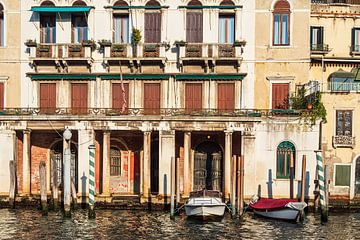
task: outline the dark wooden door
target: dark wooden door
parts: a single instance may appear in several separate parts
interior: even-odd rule
[[[202,109],[202,84],[200,83],[186,83],[185,88],[185,109],[188,111],[198,111]]]
[[[161,13],[159,12],[145,12],[145,43],[157,43],[161,42]]]
[[[195,11],[191,11],[186,13],[186,41],[190,43],[202,43],[203,41],[203,19],[202,12]]]
[[[54,113],[56,108],[56,83],[40,83],[40,111],[43,113]]]
[[[233,111],[235,107],[235,84],[233,83],[219,83],[218,86],[218,110],[221,111]]]
[[[160,112],[160,83],[145,83],[144,86],[144,113],[147,114],[153,114],[158,115]]]
[[[123,93],[122,84],[120,83],[113,83],[112,86],[112,108],[123,112],[124,109],[124,111],[128,108],[129,104],[129,100],[128,102],[129,96],[129,85],[130,84],[126,83],[123,84],[124,88],[124,92]]]
[[[285,83],[284,83],[279,83],[275,84],[272,84],[272,109],[287,109],[288,107],[289,86],[289,84]]]
[[[355,177],[355,193],[357,196],[358,198],[360,195],[360,158],[359,156],[356,160]]]
[[[88,87],[87,83],[74,83],[72,84],[71,85],[72,89],[71,90],[72,102],[71,100],[72,113],[75,114],[85,114],[87,113],[88,101]]]
[[[4,83],[0,83],[0,109],[3,109],[5,107],[4,104],[4,100],[5,96],[4,91],[5,84]]]

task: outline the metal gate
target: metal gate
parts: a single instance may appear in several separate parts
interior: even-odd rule
[[[207,172],[206,168],[207,158],[207,154],[199,152],[196,152],[195,154],[194,165],[194,190],[201,190],[206,188],[206,182]]]
[[[355,193],[356,195],[360,195],[360,157],[358,157],[356,161],[355,177]]]
[[[50,156],[51,164],[57,168],[57,178],[58,186],[61,190],[63,186],[63,174],[64,176],[63,167],[63,153],[56,150],[51,150]],[[76,153],[73,149],[71,152],[71,168],[70,172],[71,176],[71,181],[74,182],[76,190],[78,189],[78,181],[77,166]],[[53,181],[51,177],[51,185]]]
[[[211,176],[212,190],[216,190],[221,191],[221,170],[221,166],[222,154],[220,153],[212,153],[212,174]]]

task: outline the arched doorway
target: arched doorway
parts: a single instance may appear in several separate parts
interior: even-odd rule
[[[359,157],[358,156],[356,160],[355,175],[355,196],[360,197],[360,156]]]
[[[221,148],[216,142],[206,141],[201,143],[197,146],[195,150],[194,169],[194,190],[199,190],[204,189],[221,191],[222,185],[222,174],[223,152]]]
[[[159,191],[159,140],[157,139],[151,141],[151,165],[150,163],[151,171],[151,193],[158,193]]]
[[[57,171],[57,176],[58,188],[61,189],[63,188],[63,178],[64,174],[63,167],[63,141],[59,141],[55,144],[54,144],[50,150],[50,159],[51,163],[50,163],[52,167],[56,167]],[[70,174],[71,176],[71,180],[74,184],[77,191],[78,189],[78,167],[77,154],[77,150],[74,144],[72,142],[71,147],[71,170]],[[51,185],[53,181],[53,176],[51,176]]]

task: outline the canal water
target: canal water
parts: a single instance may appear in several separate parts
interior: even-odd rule
[[[63,219],[61,212],[49,212],[48,216],[42,216],[39,211],[26,209],[16,210],[0,209],[0,239],[83,239],[166,239],[282,239],[335,239],[339,240],[352,239],[360,239],[360,213],[332,213],[329,218],[329,223],[322,225],[318,216],[310,213],[303,223],[296,224],[270,220],[254,217],[251,213],[247,213],[242,221],[234,220],[228,215],[221,221],[204,223],[189,221],[183,216],[179,216],[174,220],[170,220],[168,212],[159,212],[112,210],[98,210],[96,220],[88,220],[86,210],[79,210],[74,213],[71,219]]]

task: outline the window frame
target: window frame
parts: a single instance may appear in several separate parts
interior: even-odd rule
[[[57,40],[57,28],[56,26],[57,22],[56,15],[52,13],[51,14],[47,13],[41,13],[39,18],[40,26],[40,43],[43,44],[56,44]],[[45,18],[43,17],[49,18],[53,17],[54,19],[54,27],[52,27],[55,34],[51,38],[52,41],[48,42],[46,42],[46,37],[43,31],[44,27],[42,26],[43,24],[42,18]],[[50,31],[52,31],[51,29]]]
[[[220,12],[218,18],[219,22],[218,27],[218,43],[221,44],[234,44],[236,37],[236,18],[235,13],[231,12]],[[225,34],[225,42],[221,42],[221,38],[222,34],[220,27],[220,22],[221,18],[227,18],[225,19],[233,18],[233,30],[232,28],[233,35],[233,39],[227,39],[227,34]],[[227,32],[227,28],[225,26],[225,33]]]
[[[89,39],[89,24],[87,18],[82,14],[78,14],[74,13],[76,14],[71,14],[71,42],[74,44],[80,44],[84,41],[90,40]],[[83,35],[83,38],[81,41],[77,41],[75,38],[75,31],[76,31],[78,27],[75,27],[76,18],[78,18],[81,17],[83,21],[84,19],[86,23],[86,36],[86,40],[84,37],[85,35]],[[85,27],[79,27],[81,28],[85,28]]]
[[[352,168],[352,164],[350,163],[334,163],[334,167],[333,182],[334,187],[346,188],[350,188],[352,184],[352,170],[353,172]],[[340,166],[345,166],[350,167],[349,174],[349,185],[337,185],[336,182],[337,167]]]
[[[291,18],[292,16],[290,7],[291,7],[289,2],[285,0],[280,0],[275,3],[273,11],[271,25],[272,23],[272,46],[279,47],[283,47],[281,46],[287,47],[291,45],[291,22],[292,24]],[[285,44],[282,39],[283,21],[282,22],[283,16],[287,16],[288,17],[287,26],[287,32],[288,42]],[[276,15],[280,15],[280,19],[279,24],[280,24],[279,29],[279,43],[275,43],[275,17]],[[287,8],[276,8],[276,5],[280,2],[286,2],[290,6]]]
[[[360,33],[360,27],[353,27],[351,31],[351,52],[360,52],[360,35],[358,39],[358,43],[359,44],[355,45],[355,38],[356,34],[355,34],[358,30]]]
[[[276,148],[276,179],[284,179],[286,180],[290,179],[291,174],[290,170],[291,159],[290,157],[291,155],[286,154],[283,160],[284,160],[284,164],[286,162],[288,162],[288,175],[280,175],[278,174],[279,160],[280,160],[278,157],[280,147],[282,144],[286,144],[291,145],[292,150],[293,149],[291,152],[293,155],[293,165],[294,163],[293,174],[295,180],[296,168],[296,148],[294,144],[291,141],[285,140],[279,143]],[[288,160],[287,158],[286,156],[288,156]]]
[[[122,166],[122,157],[121,150],[118,148],[114,146],[111,146],[110,149],[110,176],[113,177],[121,177],[123,173]],[[119,152],[119,162],[116,164],[114,164],[113,159],[111,154],[111,150],[115,150]],[[114,171],[114,167],[119,171],[115,171],[115,174]]]
[[[112,18],[113,30],[112,39],[114,44],[129,44],[131,43],[131,39],[130,22],[130,14],[127,12],[115,12],[112,14]],[[122,42],[121,41],[119,42],[116,41],[116,33],[117,29],[116,27],[117,25],[115,23],[117,18],[124,18],[122,17],[127,17],[128,21],[127,25],[127,40]],[[122,34],[120,32],[120,38]]]
[[[2,7],[1,11],[0,12],[0,19],[2,19],[2,24],[0,24],[0,48],[6,47],[6,37],[7,35],[6,26],[5,22],[6,24],[5,17],[6,19],[5,13],[5,9],[2,3],[0,3],[0,7]]]
[[[310,46],[311,50],[313,49],[313,45],[324,45],[324,27],[322,26],[310,26]],[[313,35],[313,30],[316,30],[314,29],[318,29],[321,37],[320,38],[321,39],[320,43],[316,42],[318,43],[313,43],[313,39],[314,33]],[[316,36],[317,41],[319,40],[319,35]]]
[[[334,136],[346,136],[353,137],[354,129],[353,130],[354,126],[353,121],[354,114],[352,109],[335,109],[335,115],[334,113],[335,121]],[[350,128],[351,130],[351,135],[347,135],[343,134],[344,135],[338,135],[338,129],[337,131],[338,123],[338,112],[350,112],[351,114],[351,124]],[[344,126],[345,121],[344,120],[342,132],[344,133]]]

